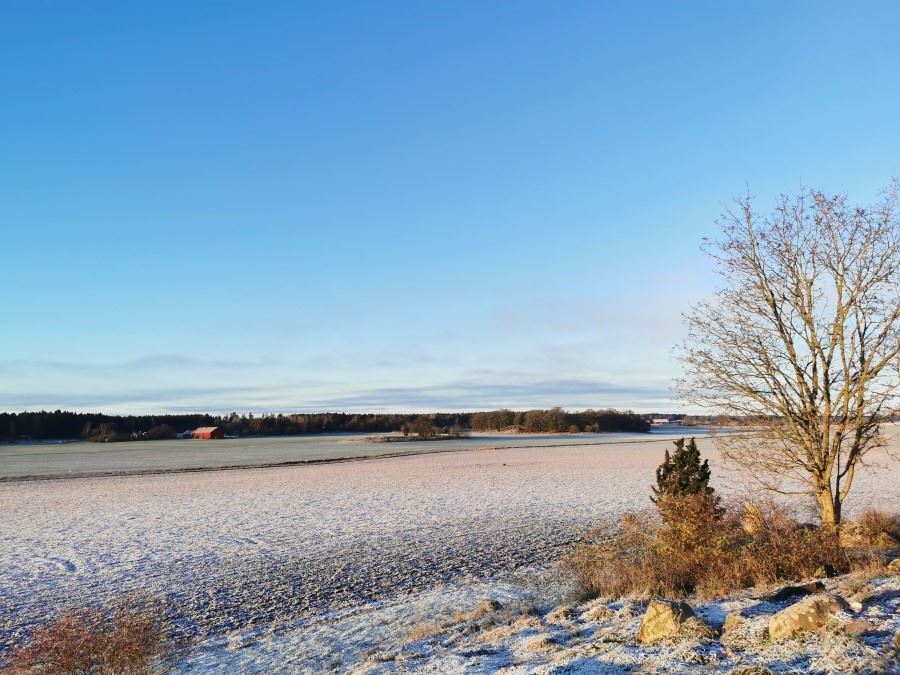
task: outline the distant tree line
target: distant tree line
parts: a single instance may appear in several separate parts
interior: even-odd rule
[[[194,429],[200,426],[214,426],[219,424],[220,417],[200,414],[184,415],[160,415],[126,416],[106,415],[98,413],[80,413],[56,410],[50,411],[11,413],[0,413],[0,439],[12,441],[21,440],[69,440],[82,438],[101,441],[124,440],[134,438],[161,438],[174,437],[176,430]]]
[[[557,407],[552,409],[523,411],[501,410],[473,413],[469,414],[469,427],[474,431],[512,431],[529,433],[626,432],[647,432],[651,429],[647,416],[607,409],[603,410],[587,410],[579,412],[569,412]]]
[[[273,436],[344,432],[382,433],[400,432],[424,435],[434,432],[454,436],[466,430],[483,431],[516,431],[530,433],[648,431],[650,426],[645,416],[612,410],[588,410],[580,412],[568,412],[558,408],[546,410],[515,411],[507,410],[471,413],[396,414],[332,413],[259,415],[231,413],[227,415],[191,414],[179,415],[132,415],[126,416],[56,411],[0,413],[0,439],[11,441],[24,440],[61,440],[82,439],[96,441],[148,440],[174,437],[176,433],[204,426],[221,426],[226,434],[241,436]]]

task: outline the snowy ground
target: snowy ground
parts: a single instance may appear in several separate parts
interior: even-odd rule
[[[300,621],[328,627],[333,616],[394,606],[400,598],[416,598],[441,583],[470,599],[484,579],[506,580],[510,594],[518,584],[508,576],[518,570],[551,566],[564,546],[599,518],[648,505],[647,490],[667,443],[644,437],[640,443],[461,451],[333,464],[159,475],[0,483],[0,647],[14,644],[34,625],[58,611],[133,592],[166,598],[182,631],[193,636],[201,647],[231,638],[243,643],[249,635],[274,635]],[[849,512],[868,504],[891,508],[900,502],[900,482],[894,472],[862,473]],[[309,654],[328,647],[312,641]],[[715,456],[705,440],[702,452]],[[397,622],[387,613],[384,626]],[[727,491],[721,471],[719,487]]]
[[[727,613],[740,610],[742,625],[718,638],[685,637],[641,646],[635,639],[646,604],[628,601],[565,602],[565,589],[532,583],[483,585],[429,592],[403,602],[320,619],[270,635],[234,635],[218,641],[210,641],[179,666],[182,673],[207,672],[220,669],[230,672],[346,672],[371,675],[417,672],[450,674],[491,673],[517,674],[650,672],[655,673],[727,673],[754,666],[778,673],[900,673],[900,653],[892,643],[900,626],[900,577],[880,577],[863,584],[861,609],[834,614],[824,630],[773,643],[765,635],[769,617],[798,599],[770,603],[746,592],[723,600],[694,605],[695,612],[713,629],[721,630]],[[828,581],[829,590],[847,595],[847,587],[856,588],[846,577]]]
[[[371,442],[385,435],[336,433],[322,435],[228,439],[201,441],[191,439],[109,443],[67,442],[0,444],[0,481],[34,478],[156,473],[232,467],[262,466],[295,463],[331,461],[352,458],[429,453],[484,448],[615,443],[634,439],[634,434],[519,435],[475,433],[468,437],[435,441],[407,441],[400,443]],[[655,429],[654,436],[680,432],[678,428]]]
[[[780,673],[900,673],[900,653],[892,643],[900,627],[900,578],[888,576],[865,581],[844,577],[827,581],[828,590],[860,602],[856,609],[835,614],[823,630],[774,643],[765,636],[769,617],[799,599],[771,602],[759,598],[760,591],[740,593],[726,599],[694,605],[694,609],[707,625],[720,632],[727,614],[740,610],[742,626],[716,638],[684,637],[649,645],[638,644],[636,638],[645,602],[595,600],[587,602],[565,601],[570,589],[553,584],[549,575],[526,574],[509,583],[481,584],[426,592],[405,600],[323,617],[272,633],[237,633],[206,643],[178,666],[181,673],[222,671],[248,673],[287,672],[349,672],[358,675],[382,675],[413,672],[451,674],[479,673],[534,674],[568,673],[607,674],[631,672],[674,673],[726,673],[754,666]]]

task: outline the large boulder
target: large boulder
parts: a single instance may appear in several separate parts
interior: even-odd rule
[[[771,640],[779,640],[793,636],[801,632],[816,630],[824,627],[833,613],[850,609],[849,604],[841,597],[831,594],[816,594],[792,605],[772,616],[769,621],[769,635]]]
[[[637,636],[638,643],[647,644],[676,637],[681,631],[689,634],[694,637],[712,637],[715,633],[699,619],[687,603],[680,601],[666,601],[652,600],[648,606],[641,621]]]
[[[900,576],[900,557],[890,561],[886,568],[889,573]]]

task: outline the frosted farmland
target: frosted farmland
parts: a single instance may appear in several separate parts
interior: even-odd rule
[[[591,443],[593,438],[605,442],[627,438],[629,434],[518,436],[507,435],[473,434],[470,438],[436,441],[412,441],[388,443],[371,442],[374,436],[370,434],[328,434],[308,436],[228,439],[206,441],[184,440],[147,441],[119,443],[94,443],[78,442],[39,444],[0,444],[0,480],[40,477],[174,471],[241,466],[259,466],[402,454],[414,454],[489,447]]]
[[[278,624],[421,591],[441,582],[467,583],[524,568],[551,565],[563,546],[601,517],[648,505],[648,486],[670,438],[561,436],[540,441],[565,445],[453,451],[339,463],[219,471],[6,482],[0,485],[0,643],[7,646],[35,623],[64,608],[83,605],[130,592],[167,598],[182,631],[196,637],[224,635],[232,631],[265,630]],[[879,474],[862,472],[849,512],[867,505],[894,507],[900,497],[900,482],[895,468]],[[718,487],[734,494],[738,482],[714,468]],[[503,438],[503,444],[536,445],[534,437]],[[710,442],[703,439],[700,448],[717,463]],[[430,451],[443,443],[426,443]]]

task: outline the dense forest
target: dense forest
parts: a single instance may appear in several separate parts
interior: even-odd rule
[[[238,436],[271,436],[345,432],[385,433],[398,431],[423,435],[421,430],[429,425],[437,432],[451,430],[541,432],[611,432],[620,431],[647,432],[650,427],[647,416],[612,410],[588,410],[580,412],[568,412],[558,408],[546,410],[514,411],[508,410],[470,413],[392,414],[330,413],[260,415],[231,413],[223,416],[200,414],[122,416],[61,411],[46,412],[0,413],[0,440],[16,441],[85,439],[95,441],[142,440],[175,437],[176,433],[204,426],[221,426],[226,434]]]

